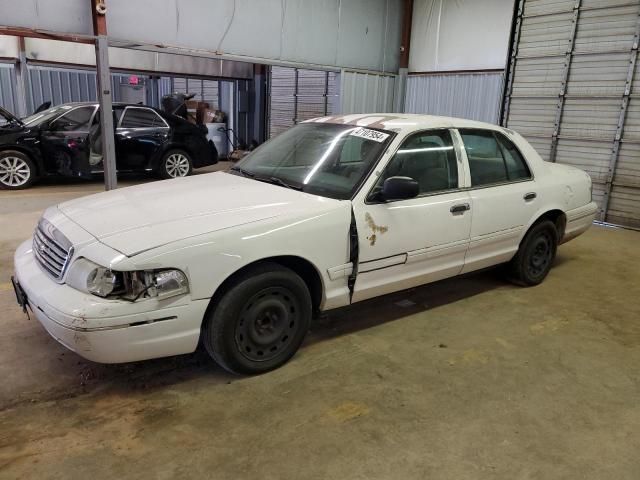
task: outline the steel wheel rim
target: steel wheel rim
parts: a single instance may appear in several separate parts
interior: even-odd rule
[[[179,177],[183,177],[188,175],[190,167],[188,158],[184,155],[179,153],[174,153],[169,156],[166,161],[166,170],[168,175],[174,178]]]
[[[532,251],[529,258],[528,267],[528,271],[533,277],[537,277],[543,274],[550,264],[552,256],[552,241],[551,236],[547,233],[542,233],[533,240]]]
[[[240,353],[249,360],[257,362],[263,362],[272,360],[286,350],[296,337],[302,322],[300,316],[302,312],[301,306],[290,290],[283,287],[271,287],[264,289],[252,296],[242,309],[235,330],[235,340]]]
[[[6,186],[15,187],[21,186],[27,183],[31,175],[31,170],[26,161],[18,157],[9,156],[0,159],[0,182]]]

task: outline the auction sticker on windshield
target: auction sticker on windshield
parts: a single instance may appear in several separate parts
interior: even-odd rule
[[[385,133],[375,130],[362,127],[356,129],[350,133],[351,136],[355,136],[375,141],[381,143],[385,141],[390,135]]]

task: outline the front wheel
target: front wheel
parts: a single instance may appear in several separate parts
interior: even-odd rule
[[[286,363],[298,350],[308,330],[312,314],[312,305],[310,293],[304,281],[294,271],[276,264],[269,263],[258,266],[246,272],[235,279],[223,295],[206,315],[202,333],[202,341],[207,351],[218,364],[231,373],[242,374],[258,374],[272,370]]]
[[[557,230],[553,222],[545,220],[534,225],[525,236],[517,253],[508,266],[509,270],[509,278],[515,283],[524,286],[532,286],[540,284],[545,278],[549,272],[556,255],[558,237]]]
[[[24,189],[30,187],[36,177],[36,170],[35,165],[29,157],[21,152],[12,150],[8,150],[0,152],[0,188],[10,190]]]
[[[170,150],[164,154],[164,155],[159,166],[159,175],[165,179],[181,177],[185,177],[191,174],[193,169],[191,160],[188,154],[182,150]]]

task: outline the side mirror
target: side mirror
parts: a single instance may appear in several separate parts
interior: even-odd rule
[[[397,176],[387,178],[384,182],[382,190],[382,196],[384,200],[397,200],[415,198],[419,193],[419,185],[417,181],[409,177]]]

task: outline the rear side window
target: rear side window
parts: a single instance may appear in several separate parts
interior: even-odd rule
[[[531,174],[522,156],[513,143],[500,134],[485,130],[461,129],[460,132],[468,159],[472,186],[480,186],[527,179],[531,178]]]
[[[85,106],[76,108],[66,113],[53,122],[50,128],[55,131],[83,131],[89,129],[89,124],[96,107],[92,106]]]
[[[166,126],[160,117],[152,110],[144,108],[127,108],[124,113],[121,124],[121,128],[149,128]]]

